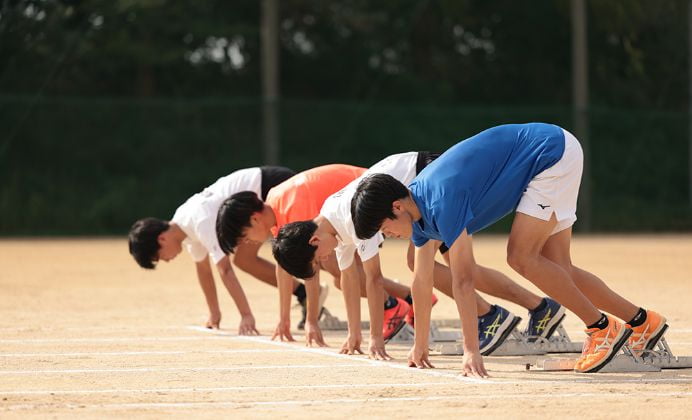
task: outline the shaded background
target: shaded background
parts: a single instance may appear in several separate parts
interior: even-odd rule
[[[24,1],[0,0],[0,235],[125,234],[134,220],[146,216],[168,218],[187,197],[234,169],[262,165],[266,155],[263,149],[261,30],[262,7],[259,0],[44,0]],[[465,0],[280,0],[278,26],[280,98],[278,104],[279,163],[300,171],[324,163],[343,162],[369,166],[388,154],[411,150],[440,150],[491,125],[514,122],[546,121],[574,130],[571,5],[569,0],[548,0],[529,2]],[[586,3],[589,89],[588,128],[591,199],[579,212],[590,211],[590,229],[597,231],[692,231],[690,185],[689,0],[590,0]]]

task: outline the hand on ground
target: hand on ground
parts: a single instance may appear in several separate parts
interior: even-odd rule
[[[429,351],[428,347],[418,348],[415,344],[411,349],[408,355],[408,367],[415,367],[423,369],[428,368],[434,368],[434,367],[429,360]]]
[[[341,347],[340,354],[346,354],[351,355],[360,354],[364,354],[361,349],[362,341],[362,337],[361,333],[350,334],[349,332],[346,340]]]
[[[291,336],[290,325],[290,320],[280,320],[272,336],[272,340],[278,338],[282,341],[287,341],[291,342],[296,340]]]
[[[255,326],[255,319],[252,314],[242,316],[239,326],[238,331],[238,335],[259,335],[259,333]]]
[[[205,325],[206,328],[211,329],[220,329],[221,313],[219,312],[215,313],[210,313],[209,317]]]
[[[311,347],[314,345],[320,347],[326,347],[321,330],[319,326],[316,322],[309,322],[309,321],[305,323],[305,332],[306,346]]]
[[[384,341],[383,337],[379,336],[380,337],[376,337],[370,336],[369,353],[369,358],[377,360],[392,360],[393,358],[386,353]]]
[[[485,378],[490,377],[485,369],[482,356],[479,352],[466,352],[465,350],[462,361],[462,366],[463,376],[468,376],[481,378]]]

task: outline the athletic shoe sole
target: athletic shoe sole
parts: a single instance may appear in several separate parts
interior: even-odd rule
[[[486,349],[481,351],[482,356],[487,356],[491,354],[502,344],[515,328],[521,320],[521,318],[510,313],[508,318],[507,318],[500,327],[501,334],[496,334],[494,338]]]
[[[593,373],[597,372],[609,363],[627,341],[630,336],[633,332],[630,328],[623,327],[620,338],[617,341],[611,348],[610,352],[603,361],[599,364],[586,371],[576,371],[582,373]]]
[[[667,331],[668,327],[667,323],[664,321],[659,328],[659,330],[655,332],[645,346],[646,351],[647,350],[653,350],[656,345],[664,334]]]

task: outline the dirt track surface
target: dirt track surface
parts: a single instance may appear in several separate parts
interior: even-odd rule
[[[388,345],[394,362],[373,362],[364,356],[341,356],[336,353],[346,332],[326,332],[329,349],[306,349],[299,332],[295,330],[296,343],[270,342],[267,336],[275,326],[277,297],[275,290],[239,272],[263,337],[247,338],[233,335],[239,319],[234,306],[221,284],[217,283],[223,313],[222,332],[217,335],[189,328],[206,321],[206,308],[190,258],[185,254],[151,272],[139,269],[128,254],[124,238],[106,240],[0,240],[0,418],[63,417],[133,417],[258,418],[291,417],[342,418],[360,416],[384,418],[474,416],[510,417],[569,416],[648,418],[682,418],[692,416],[692,369],[649,373],[589,374],[525,371],[525,364],[546,356],[484,358],[492,378],[481,382],[458,376],[460,356],[432,356],[435,370],[421,370],[404,367],[408,345]],[[572,247],[574,263],[593,272],[634,303],[665,313],[671,328],[665,337],[678,355],[692,355],[692,236],[576,237]],[[474,240],[477,262],[503,271],[524,285],[529,284],[506,267],[504,237],[480,236]],[[405,265],[405,243],[388,241],[382,251],[382,264],[386,275],[408,284],[411,278]],[[442,296],[433,311],[433,319],[457,318],[453,300]],[[332,286],[326,305],[338,318],[345,319],[341,293]],[[579,321],[570,313],[564,324],[573,340],[584,340]],[[504,302],[499,303],[526,319],[525,310]],[[363,301],[362,312],[365,318],[368,310]],[[294,324],[300,314],[293,311]]]

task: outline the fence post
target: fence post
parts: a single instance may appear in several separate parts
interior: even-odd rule
[[[261,23],[261,32],[262,104],[262,125],[261,129],[263,150],[263,160],[265,165],[273,165],[279,163],[279,65],[278,42],[278,0],[262,0]]]
[[[572,55],[573,108],[573,115],[574,133],[581,143],[584,153],[584,164],[582,180],[579,198],[579,217],[581,230],[588,232],[592,230],[592,202],[590,164],[589,115],[588,104],[589,100],[588,61],[587,22],[585,0],[571,0]]]

